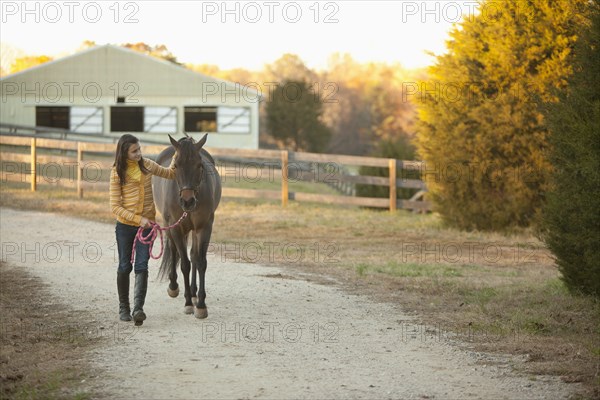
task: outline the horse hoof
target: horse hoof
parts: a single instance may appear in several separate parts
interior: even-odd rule
[[[179,293],[179,288],[173,290],[168,287],[167,290],[168,295],[172,298],[174,298],[178,297]]]
[[[194,313],[194,306],[185,306],[184,309],[184,314],[190,314]]]
[[[191,299],[194,306],[196,306],[198,303],[198,298],[196,297],[192,297]]]
[[[208,315],[207,308],[195,308],[194,310],[194,314],[196,318],[201,319],[207,318]]]

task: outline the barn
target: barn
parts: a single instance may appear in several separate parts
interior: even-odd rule
[[[61,129],[68,130],[67,139],[113,142],[124,133],[131,133],[139,137],[142,142],[155,143],[168,143],[168,134],[178,137],[185,132],[193,136],[202,132],[210,132],[209,147],[257,149],[259,141],[258,129],[260,93],[248,87],[210,77],[187,69],[170,62],[141,54],[112,44],[94,47],[2,78],[0,92],[2,105],[0,115],[3,133],[11,128],[14,133],[21,127],[47,127],[49,132],[57,133]]]

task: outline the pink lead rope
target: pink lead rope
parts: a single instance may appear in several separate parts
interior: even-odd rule
[[[144,244],[149,245],[149,249],[150,257],[154,259],[159,259],[162,255],[164,250],[163,237],[163,233],[161,232],[171,229],[175,227],[188,215],[185,211],[175,224],[165,227],[160,227],[157,223],[151,222],[150,223],[152,226],[151,230],[147,236],[143,236],[143,232],[144,228],[140,226],[135,237],[132,250],[131,263],[134,264],[135,254],[135,247],[137,242]],[[152,247],[157,235],[160,235],[160,239],[161,243],[160,253],[156,256],[152,256]]]

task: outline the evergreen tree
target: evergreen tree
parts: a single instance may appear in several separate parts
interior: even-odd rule
[[[371,155],[375,157],[392,158],[399,160],[415,160],[415,148],[406,134],[401,134],[394,138],[380,140]],[[361,184],[356,184],[356,195],[360,197],[372,197],[389,198],[389,187],[385,186]],[[361,166],[359,170],[359,175],[364,176],[389,177],[389,168]],[[397,179],[420,179],[418,171],[398,169],[396,172]],[[406,188],[397,188],[397,199],[409,199],[419,190]]]
[[[499,230],[514,226],[527,226],[536,220],[544,200],[550,163],[547,158],[547,131],[543,117],[533,99],[553,100],[552,89],[564,87],[571,70],[569,62],[577,27],[587,0],[559,1],[541,0],[499,2],[483,1],[480,5],[481,13],[466,20],[453,30],[446,54],[438,56],[436,65],[430,68],[428,79],[420,84],[417,147],[427,166],[424,175],[432,200],[446,222],[462,229]]]
[[[266,117],[267,129],[270,135],[287,147],[291,147],[295,151],[322,152],[328,144],[332,133],[321,121],[322,111],[322,100],[319,94],[311,91],[309,85],[303,81],[287,81],[275,88],[266,106]]]
[[[600,247],[600,54],[600,5],[597,0],[592,4],[591,27],[581,37],[575,50],[575,69],[568,90],[559,94],[560,103],[545,106],[544,108],[550,130],[549,140],[551,145],[550,159],[553,165],[552,178],[552,188],[547,197],[547,202],[543,214],[544,239],[550,249],[554,254],[564,281],[572,291],[590,294],[600,297],[600,263],[597,258]]]

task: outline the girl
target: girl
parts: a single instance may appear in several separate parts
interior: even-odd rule
[[[135,264],[132,268],[131,260],[133,244],[139,227],[144,227],[144,236],[148,235],[156,214],[152,191],[151,176],[155,175],[169,179],[175,179],[174,161],[169,168],[162,167],[153,161],[142,157],[139,142],[135,136],[125,133],[120,139],[117,145],[115,159],[110,178],[110,207],[117,220],[115,228],[119,259],[117,274],[117,285],[119,301],[119,315],[121,321],[131,321],[132,317],[130,308],[129,297],[130,272],[134,269],[135,275],[133,319],[138,327],[146,318],[143,308],[147,289],[148,273],[148,263],[150,255],[149,246],[138,242],[135,249]]]

